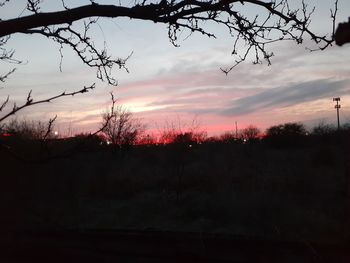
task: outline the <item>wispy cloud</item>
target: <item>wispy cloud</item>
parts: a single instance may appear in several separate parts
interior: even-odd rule
[[[149,56],[131,57],[138,60],[130,66],[131,74],[117,75],[120,84],[117,88],[98,83],[97,88],[90,93],[36,107],[23,112],[39,119],[45,113],[44,119],[58,114],[58,121],[82,127],[91,127],[92,131],[99,125],[102,113],[111,105],[109,93],[113,89],[119,104],[123,104],[137,115],[143,118],[145,123],[160,122],[166,118],[170,119],[176,115],[186,116],[190,119],[197,114],[202,120],[208,130],[217,132],[231,126],[234,121],[244,124],[268,125],[293,119],[302,121],[304,119],[325,116],[325,112],[318,112],[325,107],[333,113],[332,103],[324,100],[325,104],[320,107],[320,101],[342,95],[342,111],[348,110],[345,95],[350,93],[350,82],[349,55],[350,47],[332,47],[323,52],[308,52],[301,47],[285,43],[278,43],[272,48],[276,56],[269,67],[265,64],[252,66],[248,61],[236,68],[226,76],[219,68],[231,65],[233,58],[229,56],[230,51],[228,47],[211,46],[207,48],[196,46],[192,49],[186,51],[186,46],[174,51],[166,48],[161,51],[151,46]],[[70,68],[59,74],[33,75],[31,71],[5,83],[10,85],[4,91],[11,90],[11,99],[19,102],[25,100],[27,91],[33,88],[35,99],[44,98],[51,94],[56,94],[66,90],[72,90],[94,81],[95,73],[93,71]],[[56,73],[57,65],[51,70]],[[40,77],[41,83],[35,82]]]
[[[342,80],[336,81],[328,79],[321,79],[319,80],[311,81],[293,84],[277,88],[269,89],[254,95],[241,98],[230,102],[227,108],[221,111],[220,114],[229,116],[232,115],[239,115],[246,114],[268,109],[274,109],[293,105],[314,100],[326,98],[330,98],[333,96],[339,96],[347,94],[350,92],[350,80]]]

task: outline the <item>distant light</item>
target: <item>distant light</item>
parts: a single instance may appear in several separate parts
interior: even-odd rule
[[[58,135],[58,131],[54,131],[54,135],[57,136]]]
[[[9,133],[5,133],[1,135],[4,137],[8,137],[13,136]]]
[[[110,144],[112,143],[109,141],[106,142],[108,146]]]
[[[190,149],[192,146],[192,144],[190,144],[189,147]]]

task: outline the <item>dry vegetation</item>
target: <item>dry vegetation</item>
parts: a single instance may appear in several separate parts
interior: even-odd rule
[[[284,240],[304,240],[331,242],[348,240],[350,232],[348,225],[349,187],[349,128],[338,131],[324,125],[315,128],[310,135],[299,134],[303,127],[294,123],[293,133],[268,135],[264,139],[238,140],[233,139],[196,141],[192,133],[180,134],[170,144],[162,145],[148,144],[122,148],[116,153],[113,146],[103,144],[100,137],[81,136],[69,139],[49,140],[43,153],[41,141],[20,139],[15,136],[3,139],[0,152],[1,164],[1,174],[2,226],[8,229],[24,227],[45,228],[85,228],[192,231],[236,234]],[[10,155],[6,145],[16,154]],[[288,129],[288,125],[274,127]]]

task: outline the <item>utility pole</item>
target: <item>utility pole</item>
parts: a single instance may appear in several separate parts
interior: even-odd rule
[[[333,101],[337,102],[336,103],[335,108],[337,112],[337,126],[338,130],[340,129],[340,125],[339,114],[339,110],[341,107],[340,103],[339,105],[340,97],[335,97],[337,98],[333,98]]]

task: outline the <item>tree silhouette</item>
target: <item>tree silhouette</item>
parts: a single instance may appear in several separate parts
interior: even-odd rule
[[[6,124],[3,129],[8,133],[17,137],[21,137],[22,139],[37,140],[45,140],[53,137],[52,131],[53,127],[53,124],[54,120],[52,120],[47,126],[47,124],[40,121],[32,121],[22,120],[20,121],[16,119],[13,119]]]
[[[113,108],[102,116],[102,127],[101,131],[106,137],[108,141],[112,144],[114,149],[119,149],[123,148],[128,147],[135,144],[139,136],[140,136],[144,129],[143,125],[141,124],[139,120],[135,119],[132,113],[121,105],[114,106],[115,101],[113,94],[111,94],[113,103]]]
[[[329,124],[326,124],[322,122],[317,125],[313,127],[312,131],[312,135],[318,136],[321,137],[327,136],[333,134],[336,130],[337,129],[333,126]]]
[[[261,133],[261,131],[257,127],[253,125],[250,125],[241,131],[241,135],[242,139],[249,141],[252,141],[258,139]]]
[[[40,35],[50,39],[57,43],[62,47],[67,46],[72,49],[86,66],[96,69],[97,78],[112,85],[118,85],[116,78],[113,74],[115,68],[127,70],[126,63],[129,58],[117,58],[109,54],[107,48],[97,49],[90,35],[93,26],[100,17],[117,18],[126,17],[132,19],[150,21],[166,25],[168,30],[168,37],[173,45],[177,46],[178,37],[182,31],[187,30],[190,34],[199,33],[209,37],[216,37],[215,32],[211,32],[208,25],[214,23],[225,28],[232,39],[232,52],[233,60],[232,65],[227,68],[222,68],[223,72],[228,73],[236,66],[252,55],[254,63],[261,63],[265,61],[270,65],[273,52],[268,49],[268,45],[277,41],[290,40],[301,45],[305,39],[309,39],[315,43],[318,49],[322,50],[333,44],[338,0],[334,0],[335,5],[330,14],[333,25],[333,31],[326,35],[320,35],[311,30],[309,26],[315,9],[304,1],[296,5],[289,0],[272,0],[268,2],[261,0],[163,0],[157,1],[137,0],[132,4],[101,4],[96,0],[91,0],[89,4],[71,7],[68,1],[62,0],[62,6],[59,10],[47,12],[43,8],[42,4],[43,0],[27,0],[26,11],[29,15],[0,20],[0,62],[21,63],[19,59],[15,59],[13,50],[6,45],[13,34]],[[0,74],[0,82],[5,81],[16,69]],[[1,0],[0,8],[6,8],[11,0]],[[244,10],[257,10],[254,16],[246,14]],[[5,99],[0,105],[0,112],[4,109],[8,101]],[[89,89],[81,89],[81,94]],[[34,103],[27,101],[28,106]]]
[[[304,140],[303,139],[307,132],[303,124],[297,123],[287,123],[283,124],[277,125],[271,127],[266,130],[266,138],[272,145],[280,147],[281,146],[298,146],[302,144],[303,144]]]

